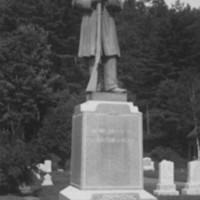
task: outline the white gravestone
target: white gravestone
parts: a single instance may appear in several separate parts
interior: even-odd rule
[[[52,161],[50,160],[46,160],[45,160],[43,165],[43,163],[39,163],[37,166],[40,171],[47,173],[51,173],[52,171]]]
[[[154,171],[155,170],[154,163],[151,159],[152,158],[146,157],[144,158],[143,159],[143,170],[147,171],[148,170]]]
[[[154,194],[157,195],[179,195],[179,193],[176,189],[176,185],[174,183],[174,163],[170,161],[163,160],[163,161],[159,163],[159,181],[157,185],[157,189],[155,191],[154,189]]]
[[[182,191],[182,194],[185,195],[200,195],[200,161],[198,160],[194,161],[192,161],[188,163],[188,173],[187,184],[186,182],[185,187]]]
[[[43,180],[42,186],[49,186],[53,185],[52,178],[50,174],[46,174],[44,177],[44,182]]]
[[[44,162],[45,168],[47,173],[51,173],[52,171],[52,161],[50,160],[45,160]]]
[[[38,164],[37,166],[39,170],[47,174],[44,176],[44,180],[43,181],[42,186],[48,186],[53,185],[52,178],[50,174],[52,171],[52,161],[50,160],[45,160],[43,165],[43,163]]]

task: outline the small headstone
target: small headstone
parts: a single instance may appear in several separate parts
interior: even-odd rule
[[[52,161],[50,160],[45,160],[44,163],[46,172],[49,173],[53,172],[52,171]]]
[[[22,195],[29,195],[33,192],[32,191],[30,186],[25,184],[24,182],[23,184],[19,186],[19,190]]]
[[[185,187],[182,191],[182,194],[185,195],[200,195],[200,161],[198,160],[194,161],[192,161],[188,163],[188,173],[187,184],[186,182]]]
[[[176,185],[174,183],[174,163],[170,161],[163,160],[163,161],[159,163],[159,181],[157,185],[157,189],[155,191],[154,189],[154,194],[157,195],[179,195],[179,193],[176,189]]]
[[[44,163],[39,163],[37,166],[40,171],[47,173],[51,173],[52,171],[52,161],[50,160],[45,160]]]
[[[146,170],[150,170],[154,171],[155,170],[154,163],[151,159],[152,158],[146,157],[144,158],[143,159],[143,170],[148,171]]]
[[[42,186],[49,186],[53,185],[52,178],[50,174],[46,174],[44,177],[44,182],[43,180]]]

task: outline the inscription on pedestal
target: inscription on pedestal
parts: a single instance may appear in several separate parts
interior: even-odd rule
[[[140,159],[141,157],[139,137],[140,128],[139,115],[125,115],[103,114],[87,114],[87,121],[89,121],[87,128],[87,134],[85,139],[86,145],[86,150],[85,165],[87,166],[85,171],[86,177],[85,181],[85,185],[90,188],[97,187],[111,188],[115,187],[122,188],[128,188],[135,187],[141,184],[140,180],[141,170],[141,163]]]
[[[132,134],[133,131],[131,130],[119,129],[115,129],[111,128],[109,129],[102,128],[98,129],[93,129],[91,130],[91,134],[96,134],[97,136],[97,138],[92,142],[103,143],[134,143],[136,139],[137,140],[139,139],[137,138],[126,138],[125,136],[128,134]]]

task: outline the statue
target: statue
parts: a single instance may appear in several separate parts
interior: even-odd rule
[[[81,28],[80,36],[79,49],[78,56],[84,59],[89,67],[90,71],[90,80],[87,87],[86,91],[88,92],[101,91],[103,86],[103,90],[107,92],[122,93],[126,92],[126,89],[119,88],[117,82],[117,60],[120,56],[120,52],[114,19],[114,14],[119,11],[123,8],[124,0],[72,0],[72,4],[74,8],[78,8],[83,11],[82,21]],[[101,64],[103,67],[103,84],[99,84],[100,70],[98,66]]]

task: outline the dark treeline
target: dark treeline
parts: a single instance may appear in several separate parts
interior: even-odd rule
[[[89,77],[87,68],[77,58],[81,13],[72,9],[70,1],[62,0],[0,0],[0,167],[6,175],[8,180],[16,185],[20,182],[26,181],[22,175],[26,171],[27,167],[41,161],[45,158],[58,158],[62,167],[70,155],[71,129],[71,119],[74,106],[86,100],[84,92]],[[200,9],[192,9],[178,1],[169,9],[163,0],[156,0],[140,1],[128,0],[122,12],[116,16],[116,20],[122,56],[119,62],[118,71],[120,82],[129,92],[129,101],[133,101],[144,114],[144,138],[148,141],[162,141],[157,146],[164,145],[171,148],[182,156],[186,155],[186,148],[187,136],[194,128],[199,126],[200,110]]]
[[[118,20],[118,25],[120,36],[120,42],[122,49],[122,58],[120,64],[120,72],[121,80],[132,95],[136,95],[136,103],[144,115],[144,136],[146,140],[150,142],[155,139],[161,139],[162,145],[173,148],[177,152],[183,156],[187,156],[187,136],[194,128],[199,126],[200,114],[200,109],[199,105],[200,101],[200,67],[199,69],[200,61],[200,9],[191,9],[187,4],[186,6],[178,0],[173,7],[169,9],[163,0],[157,1],[150,1],[151,7],[146,7],[143,2],[136,3],[133,1],[128,2],[124,10]]]

